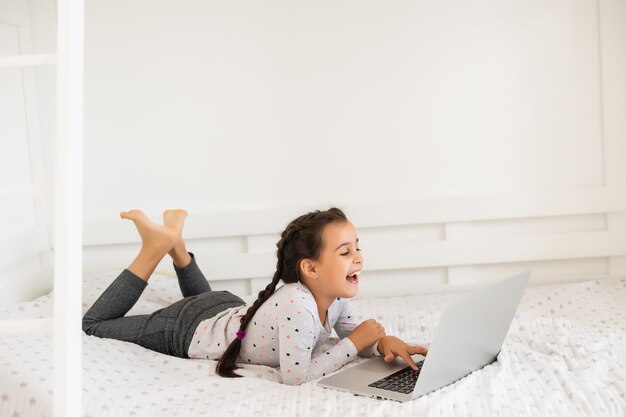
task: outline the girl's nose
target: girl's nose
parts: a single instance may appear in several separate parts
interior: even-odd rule
[[[354,262],[357,263],[363,263],[363,257],[361,253],[362,252],[357,252],[357,256],[354,258]]]

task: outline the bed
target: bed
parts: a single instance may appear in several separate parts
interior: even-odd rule
[[[527,288],[497,362],[477,371],[449,386],[409,403],[382,401],[318,387],[315,380],[298,386],[282,385],[279,371],[271,367],[255,365],[242,365],[240,372],[246,378],[230,379],[215,376],[215,361],[176,358],[150,351],[133,344],[83,335],[83,415],[87,417],[122,416],[288,415],[311,416],[342,415],[377,416],[419,415],[437,416],[444,415],[623,416],[626,412],[626,318],[626,276],[564,284],[534,285]],[[1,335],[0,350],[11,353],[18,360],[0,362],[0,416],[49,416],[52,397],[52,367],[48,356],[52,337],[45,335]],[[353,300],[355,312],[363,319],[372,317],[382,322],[388,333],[416,343],[428,343],[436,328],[442,310],[449,301],[460,295],[459,291],[405,296],[357,298]],[[156,273],[131,314],[147,313],[180,298],[176,280],[166,273]],[[52,314],[51,296],[47,295],[0,312],[0,318],[42,318]],[[88,308],[119,271],[90,273],[84,280],[84,311]],[[339,340],[335,337],[327,340],[324,350]],[[358,358],[345,366],[353,366],[366,359]]]

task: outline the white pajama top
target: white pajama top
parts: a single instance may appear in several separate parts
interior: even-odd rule
[[[377,349],[377,343],[359,353],[348,336],[359,323],[353,316],[350,299],[338,298],[329,306],[325,327],[320,321],[316,302],[310,290],[303,284],[299,282],[281,285],[259,308],[246,329],[237,363],[248,363],[279,367],[283,383],[290,385],[296,385],[328,375],[359,356],[364,357],[381,356]],[[196,329],[188,351],[188,357],[193,358],[219,359],[228,346],[233,341],[240,326],[240,321],[251,305],[233,307],[201,322]],[[333,327],[341,340],[327,351],[321,351],[321,345],[331,334]]]

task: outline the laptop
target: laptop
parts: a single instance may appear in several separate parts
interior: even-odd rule
[[[339,390],[370,397],[405,402],[415,399],[448,385],[495,361],[499,353],[528,281],[531,271],[526,271],[462,296],[448,305],[444,311],[426,357],[416,354],[411,356],[419,370],[414,370],[399,356],[390,362],[385,362],[382,356],[369,359],[360,364],[337,372],[318,381],[318,386]]]

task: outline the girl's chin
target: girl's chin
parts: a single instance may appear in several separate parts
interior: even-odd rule
[[[358,284],[358,283],[353,284],[348,282],[345,287],[347,292],[351,294],[353,296],[357,294],[359,289]]]

